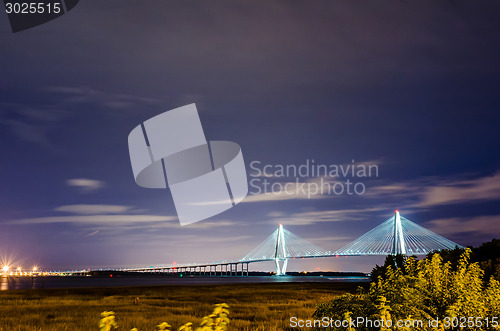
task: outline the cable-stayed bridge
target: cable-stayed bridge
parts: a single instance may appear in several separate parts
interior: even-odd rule
[[[240,260],[232,261],[223,261],[215,263],[199,264],[174,265],[158,267],[121,269],[123,271],[206,274],[215,275],[248,275],[248,264],[258,262],[271,261],[275,263],[277,276],[286,274],[288,260],[298,258],[311,258],[341,256],[360,256],[400,254],[413,255],[425,255],[435,250],[452,249],[462,246],[435,233],[419,225],[400,215],[398,210],[394,215],[379,225],[340,249],[336,251],[327,251],[287,230],[281,225],[267,238],[259,245]]]

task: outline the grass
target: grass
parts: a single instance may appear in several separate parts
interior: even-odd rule
[[[166,321],[176,330],[184,323],[191,322],[197,325],[203,316],[211,313],[214,304],[224,302],[230,305],[230,330],[293,330],[289,326],[289,319],[293,316],[304,319],[311,319],[317,304],[329,300],[342,293],[355,291],[360,284],[348,283],[260,283],[254,284],[163,286],[71,289],[22,290],[0,292],[0,331],[35,331],[97,330],[101,311],[115,311],[119,330],[129,330],[135,327],[141,331],[154,330],[156,325]]]

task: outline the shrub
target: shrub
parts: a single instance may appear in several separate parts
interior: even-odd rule
[[[115,313],[112,311],[105,311],[101,313],[101,319],[99,324],[100,330],[101,331],[110,331],[113,327],[115,330],[118,326],[115,320]]]
[[[320,304],[314,314],[314,318],[320,319],[326,316],[332,320],[355,320],[359,316],[372,321],[391,321],[383,324],[387,327],[368,328],[365,324],[356,326],[356,330],[458,330],[458,327],[453,328],[453,317],[460,323],[462,318],[474,318],[473,324],[467,324],[466,330],[495,330],[494,326],[498,326],[498,316],[500,316],[500,283],[492,277],[486,285],[483,281],[484,272],[477,263],[470,263],[470,249],[466,249],[461,256],[456,269],[452,268],[451,262],[444,262],[440,254],[435,254],[430,258],[418,262],[410,256],[403,267],[396,269],[388,265],[385,277],[378,277],[377,281],[373,282],[367,291],[360,289],[357,294],[345,294],[326,303]],[[405,321],[422,321],[422,325],[418,327],[395,327],[398,320]],[[350,324],[350,329],[341,327],[337,330],[354,330]],[[429,320],[436,321],[437,324],[429,325]]]
[[[194,331],[226,331],[229,324],[229,320],[228,316],[229,312],[229,306],[224,303],[216,304],[214,308],[213,313],[203,318],[199,327],[197,327]],[[117,328],[117,324],[115,320],[115,313],[112,311],[106,311],[101,314],[100,327],[100,331],[110,331]],[[163,331],[170,331],[171,326],[166,321],[156,326],[156,330]],[[193,331],[193,323],[189,322],[180,327],[178,331]],[[139,331],[136,327],[130,331]]]

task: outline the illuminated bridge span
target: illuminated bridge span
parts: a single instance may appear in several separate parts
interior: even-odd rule
[[[416,255],[425,255],[431,252],[446,249],[453,249],[462,246],[439,235],[403,217],[396,211],[394,215],[381,224],[337,251],[327,251],[317,246],[285,229],[282,225],[257,247],[240,260],[234,261],[225,261],[214,263],[159,267],[124,269],[122,271],[182,273],[221,275],[248,275],[248,267],[249,263],[268,261],[274,261],[277,275],[282,275],[286,274],[288,259],[299,258],[310,258],[340,256],[360,256],[397,254]]]

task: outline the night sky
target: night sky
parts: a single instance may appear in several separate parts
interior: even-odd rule
[[[25,266],[38,265],[45,269],[141,266],[173,263],[229,260],[242,258],[283,223],[286,229],[327,250],[336,250],[390,217],[396,208],[407,218],[462,245],[476,245],[500,236],[500,90],[500,2],[496,1],[238,1],[156,1],[108,0],[82,2],[69,13],[42,26],[12,34],[5,12],[0,15],[0,258]],[[159,113],[196,102],[207,140],[231,140],[241,145],[249,179],[258,178],[250,163],[299,166],[308,160],[327,165],[377,165],[378,177],[350,179],[366,186],[365,194],[272,195],[253,192],[237,206],[210,219],[181,228],[169,190],[143,189],[134,183],[126,137],[135,126]],[[289,270],[368,271],[384,258],[349,257],[289,262]],[[270,182],[296,182],[294,177],[269,177]],[[254,264],[252,270],[271,270],[272,264]],[[299,179],[309,183],[322,179],[311,177]]]

